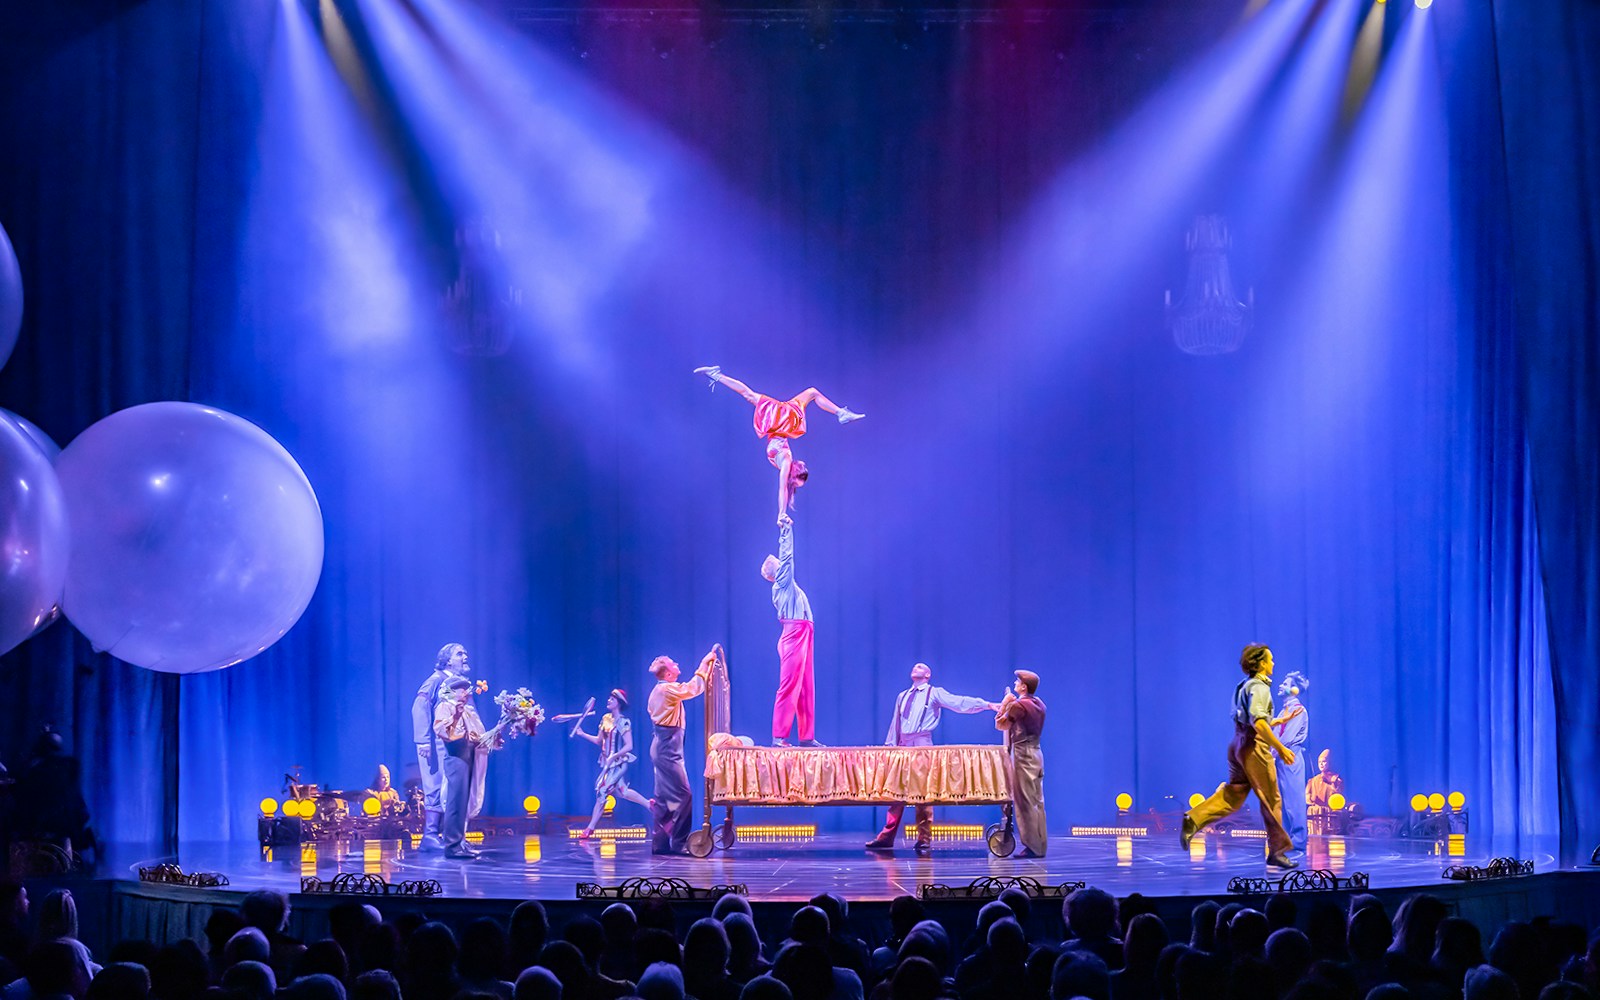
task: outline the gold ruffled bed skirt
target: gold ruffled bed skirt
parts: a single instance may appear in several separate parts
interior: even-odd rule
[[[926,747],[836,747],[813,749],[734,746],[708,750],[705,776],[712,781],[712,803],[719,804],[875,805],[898,802],[940,804],[996,804],[1010,801],[1008,758],[1002,745],[949,745]]]

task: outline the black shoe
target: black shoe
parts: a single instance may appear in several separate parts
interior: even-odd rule
[[[468,850],[448,849],[445,852],[445,858],[460,860],[477,860],[479,855]]]
[[[889,837],[885,838],[881,836],[873,839],[864,845],[866,849],[874,851],[886,851],[891,852],[895,849],[894,842],[894,838],[891,834]]]
[[[771,746],[775,748],[791,748],[791,744],[784,738],[776,737],[772,741]]]
[[[1291,870],[1298,868],[1298,863],[1285,854],[1269,854],[1266,860],[1268,866]]]
[[[437,852],[441,852],[445,850],[445,846],[441,836],[437,834],[424,834],[419,840],[416,850],[428,853]]]
[[[802,748],[824,748],[827,746],[814,738],[809,740],[803,740],[799,741],[798,746]]]
[[[1196,825],[1186,812],[1182,822],[1182,828],[1180,834],[1180,844],[1185,851],[1188,851],[1193,837],[1197,835],[1198,829]]]
[[[925,857],[931,855],[931,842],[920,841],[914,844],[913,850],[916,855]]]

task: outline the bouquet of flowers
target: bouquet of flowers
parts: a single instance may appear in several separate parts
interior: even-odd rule
[[[505,732],[510,739],[523,734],[534,736],[539,724],[545,721],[544,709],[532,699],[531,692],[524,686],[513,692],[503,690],[493,699],[501,712],[501,719],[495,728]]]

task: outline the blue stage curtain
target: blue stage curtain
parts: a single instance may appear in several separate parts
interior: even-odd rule
[[[1161,254],[1096,324],[1104,333],[1036,344],[1002,322],[953,321],[1060,170],[1135,104],[1192,42],[1150,28],[1146,61],[1094,42],[936,28],[903,50],[884,27],[837,30],[827,46],[739,21],[713,49],[697,38],[664,60],[648,24],[609,21],[585,60],[562,25],[527,28],[555,64],[543,93],[608,95],[572,112],[574,134],[633,166],[671,155],[649,189],[646,234],[606,278],[607,301],[576,330],[535,329],[504,358],[461,358],[442,342],[433,310],[450,274],[452,177],[428,157],[441,139],[397,110],[409,68],[380,62],[359,5],[147,2],[6,15],[0,30],[0,215],[18,248],[30,297],[23,343],[0,377],[0,399],[64,442],[107,411],[158,398],[196,398],[257,420],[298,457],[319,493],[328,527],[327,569],[306,618],[278,645],[244,667],[179,682],[92,655],[64,624],[4,658],[17,693],[0,708],[0,755],[16,760],[36,720],[70,721],[99,822],[118,841],[251,836],[255,805],[294,764],[325,786],[361,788],[380,759],[405,777],[411,695],[444,641],[464,641],[495,690],[526,681],[552,712],[626,685],[640,724],[650,656],[666,651],[688,666],[715,640],[730,647],[738,729],[765,738],[777,629],[757,566],[774,541],[772,480],[743,402],[692,383],[687,369],[714,361],[775,395],[814,384],[870,417],[842,430],[818,413],[799,450],[815,471],[799,502],[802,573],[818,614],[820,735],[830,742],[877,742],[912,661],[926,658],[951,690],[996,698],[1017,665],[1045,675],[1047,791],[1053,828],[1106,819],[1117,791],[1164,810],[1218,781],[1239,646],[1259,638],[1311,675],[1312,751],[1329,746],[1369,812],[1403,812],[1411,792],[1466,790],[1477,830],[1511,846],[1549,826],[1557,774],[1569,856],[1582,841],[1594,730],[1594,332],[1582,312],[1593,252],[1593,175],[1562,175],[1578,125],[1538,134],[1553,95],[1502,71],[1506,150],[1466,129],[1496,65],[1485,24],[1457,21],[1473,59],[1449,67],[1456,219],[1396,322],[1377,331],[1330,329],[1264,293],[1261,326],[1237,356],[1200,360],[1176,353],[1158,320],[1160,293],[1182,270]],[[494,758],[489,809],[511,813],[529,791],[558,811],[588,811],[594,754],[553,730]],[[1526,60],[1564,25],[1518,10],[1497,58]],[[334,61],[292,31],[336,6],[350,46]],[[1298,255],[1253,261],[1262,289],[1291,286]],[[988,719],[946,717],[945,740],[993,740]],[[728,189],[696,201],[692,180],[704,158]],[[1510,211],[1518,255],[1470,235],[1503,226]],[[374,293],[380,263],[402,277]],[[740,255],[772,264],[753,278]]]
[[[1600,8],[1580,0],[1559,0],[1527,7],[1505,2],[1492,3],[1494,40],[1509,214],[1506,276],[1512,286],[1532,464],[1533,502],[1538,514],[1556,706],[1554,724],[1559,755],[1562,856],[1568,863],[1585,859],[1600,842],[1600,805],[1594,793],[1600,758],[1600,432],[1600,213]]]

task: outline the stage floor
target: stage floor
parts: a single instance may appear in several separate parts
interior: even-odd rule
[[[1234,876],[1277,877],[1283,873],[1265,866],[1260,838],[1205,835],[1184,852],[1173,837],[1052,837],[1044,860],[1014,860],[993,858],[978,839],[937,842],[931,857],[919,858],[907,847],[888,855],[863,849],[863,836],[828,833],[805,839],[742,842],[704,859],[653,856],[644,839],[575,841],[563,836],[492,837],[479,845],[484,855],[471,863],[413,851],[394,841],[273,848],[267,858],[256,843],[191,843],[169,858],[114,850],[99,875],[135,879],[138,866],[173,860],[187,872],[222,872],[235,890],[270,888],[297,893],[302,875],[327,879],[346,872],[380,875],[389,881],[438,879],[447,898],[573,900],[579,881],[614,886],[633,877],[675,877],[698,887],[745,884],[754,898],[774,901],[801,900],[831,890],[853,901],[885,900],[917,892],[925,883],[964,886],[983,876],[1029,876],[1048,886],[1079,880],[1122,896],[1135,892],[1157,897],[1221,895]],[[1373,889],[1436,888],[1452,884],[1441,877],[1450,864],[1486,865],[1495,855],[1468,839],[1451,847],[1426,841],[1312,837],[1303,867],[1326,869],[1343,876],[1365,872]],[[1534,861],[1538,872],[1557,870],[1552,844],[1542,851],[1519,850],[1518,859]]]

